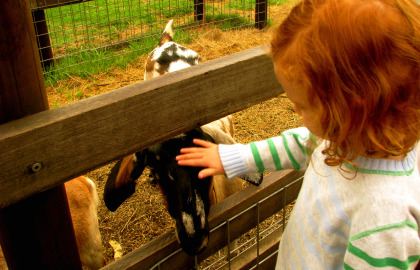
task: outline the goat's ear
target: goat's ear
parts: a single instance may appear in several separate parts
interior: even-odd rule
[[[136,152],[134,156],[133,167],[130,178],[134,181],[138,179],[141,175],[148,164],[149,161],[148,160],[149,151],[150,150],[146,149],[140,152]]]
[[[162,34],[159,42],[159,46],[161,46],[168,42],[174,41],[173,40],[174,33],[173,28],[173,20],[170,20],[167,24]]]
[[[263,179],[263,174],[259,173],[249,173],[242,176],[239,176],[239,178],[241,178],[254,185],[258,186],[262,183]]]
[[[214,142],[218,144],[232,144],[236,143],[234,139],[228,134],[218,128],[214,128],[210,125],[205,125],[201,127],[204,132],[211,136]]]
[[[105,204],[109,210],[114,211],[128,198],[135,192],[135,182],[141,174],[145,166],[146,158],[136,153],[135,155],[131,155],[123,158],[123,159],[118,161],[112,169],[106,183],[104,190],[104,200]],[[138,161],[140,156],[140,162]]]

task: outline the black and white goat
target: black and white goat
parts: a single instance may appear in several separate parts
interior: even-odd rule
[[[160,76],[161,75],[195,65],[201,62],[201,58],[196,52],[186,48],[172,41],[174,33],[173,28],[173,20],[170,20],[167,24],[162,34],[159,42],[159,46],[152,51],[147,58],[144,76],[144,80]]]
[[[99,201],[96,186],[93,181],[86,177],[81,176],[65,182],[65,188],[72,221],[79,254],[82,264],[92,270],[99,269],[107,263],[103,255],[103,247],[98,224],[97,210]],[[0,249],[0,270],[8,269],[2,250]]]
[[[185,133],[119,160],[112,169],[107,181],[104,192],[105,205],[114,212],[124,201],[135,192],[135,181],[139,178],[146,166],[150,167],[151,171],[161,190],[167,208],[171,217],[175,219],[176,223],[175,231],[182,248],[187,254],[194,255],[201,253],[207,245],[209,238],[208,216],[210,207],[243,188],[243,181],[238,178],[228,181],[225,176],[220,175],[203,179],[198,179],[198,172],[203,168],[186,167],[178,165],[175,157],[180,153],[180,149],[193,146],[192,139],[197,138],[217,143],[228,144],[235,143],[233,136],[233,121],[230,115],[189,132]],[[163,32],[159,45],[149,56],[147,60],[145,78],[155,77],[163,74],[199,63],[200,59],[198,54],[177,44],[172,41],[173,33],[171,20]],[[246,180],[258,185],[262,180],[262,176],[258,174],[246,176]]]

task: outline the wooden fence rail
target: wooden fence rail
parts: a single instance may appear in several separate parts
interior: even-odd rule
[[[44,111],[24,118],[9,122],[0,126],[0,191],[0,209],[29,196],[57,185],[117,158],[144,148],[180,133],[281,94],[281,87],[276,80],[271,62],[261,46],[152,79],[50,110]],[[41,166],[33,171],[34,165]]]

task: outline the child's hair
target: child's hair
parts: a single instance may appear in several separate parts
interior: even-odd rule
[[[324,151],[328,156],[324,163],[331,166],[341,165],[345,162],[350,162],[358,155],[388,157],[406,155],[420,138],[420,7],[412,0],[304,0],[292,9],[290,14],[275,32],[271,45],[271,52],[275,66],[290,83],[303,87],[312,105],[318,106],[321,112],[321,124],[324,132],[323,138],[330,140],[330,145]]]

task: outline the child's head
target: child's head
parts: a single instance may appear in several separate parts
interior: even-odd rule
[[[292,11],[276,31],[271,44],[271,51],[277,74],[292,86],[304,92],[309,103],[314,106],[322,134],[315,134],[332,141],[326,152],[330,156],[325,160],[328,165],[338,165],[359,155],[386,157],[405,155],[419,139],[420,129],[420,6],[412,0],[302,0]]]

